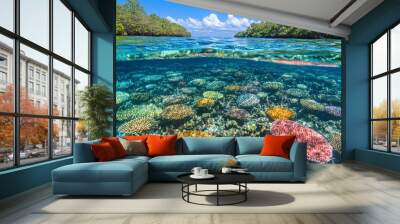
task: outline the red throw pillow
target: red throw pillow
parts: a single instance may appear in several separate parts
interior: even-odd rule
[[[135,141],[139,140],[145,142],[148,136],[147,135],[143,135],[141,136],[124,136],[123,138],[130,141]]]
[[[177,135],[167,136],[149,135],[146,141],[148,149],[148,156],[155,157],[155,156],[168,155],[175,155],[176,153],[176,145]]]
[[[290,149],[296,137],[294,136],[280,136],[266,135],[264,138],[263,147],[261,151],[260,155],[265,156],[278,156],[283,157],[289,159],[290,155]]]
[[[111,144],[107,142],[102,142],[104,143],[94,144],[91,145],[91,149],[97,161],[103,162],[104,161],[108,161],[116,159],[117,157],[115,154],[115,152]]]
[[[118,158],[125,157],[126,155],[126,151],[123,146],[120,142],[118,138],[116,137],[103,137],[101,140],[101,142],[106,142],[110,143],[110,144],[114,150],[117,157]]]

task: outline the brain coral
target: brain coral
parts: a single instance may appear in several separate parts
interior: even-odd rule
[[[238,106],[246,108],[251,107],[258,105],[260,101],[258,97],[256,95],[252,94],[243,94],[239,96],[236,101]]]
[[[272,123],[271,131],[273,135],[292,135],[296,136],[296,141],[303,142],[307,144],[307,156],[308,160],[320,163],[326,163],[330,161],[332,157],[332,152],[333,148],[323,136],[314,130],[306,127],[296,122],[288,120],[277,120]]]
[[[215,100],[218,100],[223,98],[224,97],[223,94],[220,93],[216,91],[207,91],[203,93],[203,97],[208,98]]]
[[[171,105],[165,108],[164,109],[161,114],[161,118],[166,121],[175,122],[180,122],[185,120],[191,117],[194,113],[191,107],[181,104],[174,104],[176,105]]]
[[[285,107],[282,107],[278,106],[276,107],[272,107],[268,108],[265,112],[268,117],[273,120],[288,120],[294,117],[296,114],[295,112]]]
[[[118,128],[118,132],[119,131],[126,134],[142,134],[147,132],[157,126],[157,122],[150,117],[140,117],[142,118],[137,118],[126,123],[125,123]]]
[[[215,100],[214,100],[210,98],[203,98],[199,99],[196,103],[196,107],[203,108],[207,107],[211,107],[215,105]]]
[[[308,99],[302,99],[301,98],[300,103],[304,109],[311,111],[315,111],[320,112],[325,110],[325,106],[319,103],[314,100]]]

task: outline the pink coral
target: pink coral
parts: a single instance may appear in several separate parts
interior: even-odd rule
[[[307,156],[308,160],[320,163],[326,163],[330,161],[332,157],[332,152],[333,148],[323,136],[317,132],[298,123],[293,121],[287,120],[277,120],[272,123],[271,131],[273,135],[292,135],[296,136],[296,141],[303,142],[307,144]]]

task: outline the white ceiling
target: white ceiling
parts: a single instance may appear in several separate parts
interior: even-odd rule
[[[174,2],[192,6],[199,7],[246,17],[273,22],[280,24],[294,26],[342,37],[347,38],[351,31],[350,26],[382,2],[384,0],[169,0]]]

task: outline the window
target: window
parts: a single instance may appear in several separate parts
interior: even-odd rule
[[[75,63],[88,70],[89,68],[89,33],[87,30],[80,21],[76,18],[75,19]]]
[[[0,170],[9,169],[29,164],[40,162],[72,155],[74,141],[87,139],[86,125],[79,120],[80,108],[74,106],[79,104],[79,98],[78,93],[90,84],[89,80],[91,75],[90,66],[90,32],[87,27],[79,18],[69,5],[62,0],[0,0],[0,128]],[[14,7],[14,2],[18,3],[19,7]],[[17,74],[13,69],[17,67]],[[19,21],[16,25],[13,21]],[[14,58],[20,59],[16,62]],[[14,88],[17,83],[18,88]]]
[[[0,26],[11,31],[15,30],[14,29],[14,0],[1,0],[0,3]]]
[[[67,59],[71,60],[72,36],[72,25],[71,21],[72,17],[72,12],[59,0],[53,0],[53,30],[54,52],[59,55]]]
[[[49,11],[49,0],[34,0],[36,1],[28,0],[20,0],[20,31],[21,36],[47,49],[49,48],[49,13],[45,13]]]
[[[371,149],[395,153],[400,153],[400,92],[398,87],[400,86],[400,25],[397,25],[383,34],[370,45],[371,59],[371,76],[370,80],[371,84],[371,116]]]
[[[2,58],[0,64],[0,104],[0,113],[5,112],[12,113],[14,110],[14,77],[13,66],[11,66],[11,59],[14,55],[13,53],[14,49],[14,45],[13,40],[5,36],[0,33],[0,57]],[[0,9],[0,14],[2,13],[4,9]],[[0,19],[1,21],[2,15],[0,15]],[[6,61],[7,57],[10,61]]]

